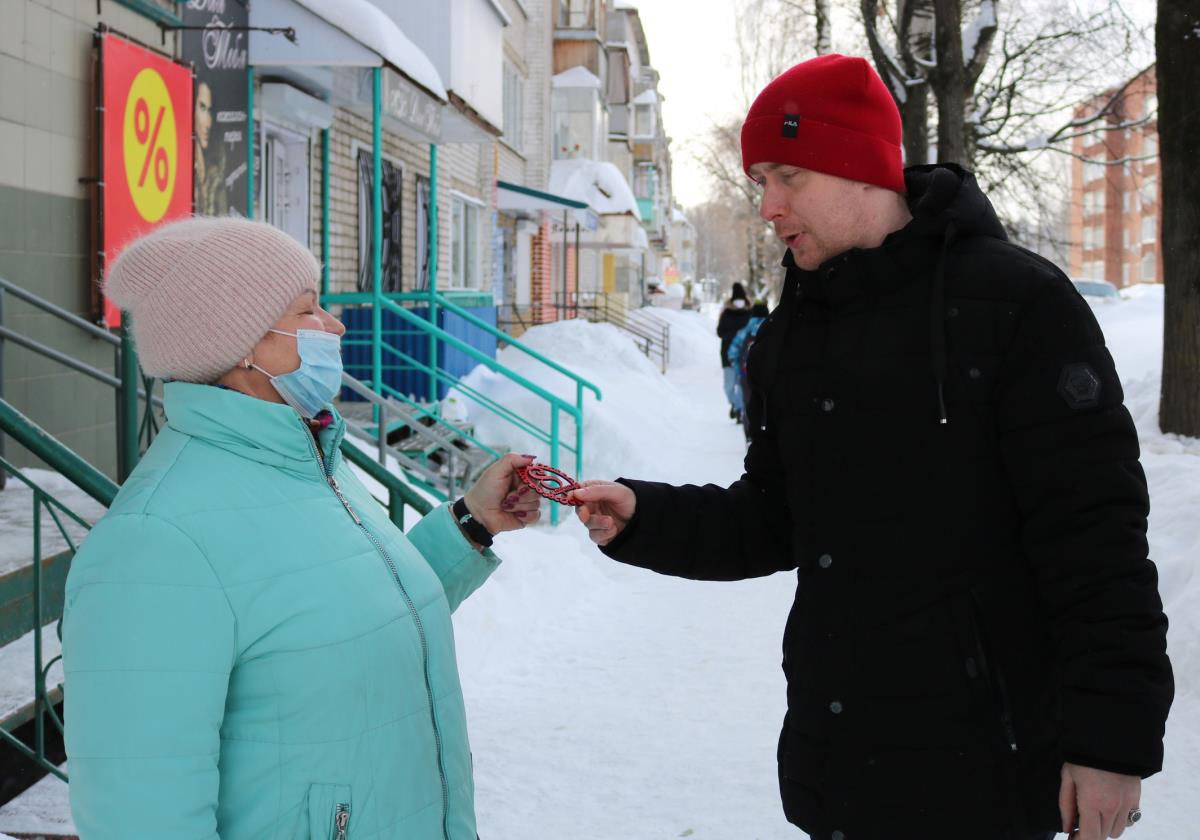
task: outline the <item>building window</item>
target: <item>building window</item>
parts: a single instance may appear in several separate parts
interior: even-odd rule
[[[591,28],[593,25],[591,12],[593,0],[558,0],[558,19],[557,24],[559,28]]]
[[[1130,284],[1131,266],[1130,262],[1124,262],[1122,268],[1122,286],[1127,286]]]
[[[1127,191],[1122,194],[1122,202],[1123,212],[1126,213],[1130,212],[1131,200],[1131,193]]]
[[[459,196],[454,196],[452,204],[451,231],[451,288],[479,288],[481,284],[479,260],[479,228],[480,206]]]
[[[382,264],[381,287],[384,292],[402,292],[402,169],[386,158],[382,162]],[[374,181],[371,149],[360,148],[358,152],[358,291],[371,291],[373,287],[372,250],[374,233],[372,187]]]
[[[554,159],[568,159],[573,158],[598,159],[601,118],[599,92],[593,88],[560,88],[554,91],[553,109],[554,129]]]
[[[1142,219],[1142,243],[1154,243],[1157,239],[1157,225],[1155,216],[1144,216]]]
[[[524,79],[513,64],[505,62],[503,70],[503,119],[504,139],[511,147],[520,152],[523,147],[523,109]]]
[[[1143,142],[1142,155],[1146,157],[1156,158],[1158,154],[1158,139],[1156,134],[1148,133],[1144,137]],[[1144,161],[1143,164],[1150,163],[1155,161]]]
[[[635,197],[648,199],[654,197],[656,174],[653,165],[649,164],[639,163],[635,170],[634,183]]]
[[[1123,226],[1123,240],[1122,247],[1127,250],[1130,246],[1130,232],[1128,226]]]
[[[1144,206],[1154,206],[1157,202],[1157,177],[1146,177],[1143,181],[1140,191],[1142,204]]]
[[[1083,162],[1083,179],[1085,184],[1093,183],[1103,177],[1105,167],[1103,163],[1089,160]]]
[[[638,137],[653,137],[655,133],[655,115],[653,105],[646,104],[635,106],[635,127],[634,134]]]
[[[1155,252],[1151,251],[1146,253],[1142,256],[1141,269],[1141,280],[1144,282],[1153,282],[1156,278],[1156,257]]]
[[[282,230],[307,247],[310,239],[310,195],[309,138],[266,122],[263,133],[262,172],[263,189],[262,198],[264,219],[272,225]]]
[[[1143,100],[1143,118],[1151,118],[1156,117],[1158,109],[1158,100],[1156,94],[1147,94]]]

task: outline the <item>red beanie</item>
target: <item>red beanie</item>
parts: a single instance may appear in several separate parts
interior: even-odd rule
[[[750,108],[741,131],[742,164],[746,173],[754,163],[786,164],[875,185],[903,194],[906,190],[903,172],[901,117],[887,87],[865,59],[829,54],[798,64],[777,77],[762,90]]]

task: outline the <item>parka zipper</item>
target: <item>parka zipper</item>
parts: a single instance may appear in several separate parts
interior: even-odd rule
[[[349,803],[339,803],[336,808],[334,826],[336,831],[334,840],[348,840]]]
[[[430,677],[427,639],[420,616],[399,575],[396,565],[377,537],[365,526],[342,492],[336,478],[332,475],[313,438],[311,431],[305,425],[304,432],[321,468],[322,476],[357,526],[374,546],[387,565],[413,619],[418,635],[422,658],[424,680],[434,736],[439,776],[442,794],[443,818],[443,833],[445,840],[450,840],[448,789],[443,757],[442,737],[438,726]],[[336,840],[343,840],[342,834]]]

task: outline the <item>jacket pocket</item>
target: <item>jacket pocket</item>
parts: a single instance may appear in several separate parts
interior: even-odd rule
[[[351,789],[348,785],[324,784],[317,783],[310,786],[308,794],[308,808],[309,840],[351,840],[350,821],[352,804]]]
[[[1019,748],[1006,681],[1003,674],[995,664],[981,618],[977,594],[973,590],[959,605],[959,622],[963,645],[967,654],[965,666],[968,679],[972,685],[972,690],[985,714],[996,722],[1006,752],[1017,753]]]

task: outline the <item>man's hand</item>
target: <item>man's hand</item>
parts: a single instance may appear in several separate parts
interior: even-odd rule
[[[1138,777],[1119,774],[1073,764],[1067,763],[1063,766],[1059,801],[1063,831],[1069,834],[1071,840],[1103,840],[1120,837],[1127,826],[1127,818],[1130,811],[1138,806],[1140,801],[1141,781]]]
[[[517,530],[538,520],[540,499],[537,493],[522,482],[516,471],[534,462],[534,456],[509,454],[489,466],[465,495],[466,506],[473,516],[493,535],[508,531]]]
[[[581,489],[572,491],[571,496],[584,504],[576,508],[577,515],[588,529],[590,540],[601,546],[608,545],[626,526],[636,510],[636,496],[633,491],[624,485],[606,481],[584,481]]]

